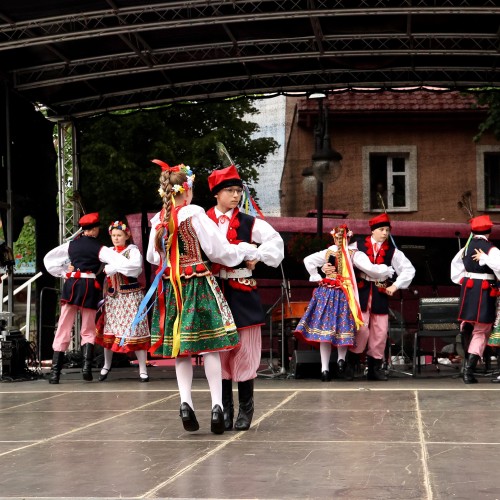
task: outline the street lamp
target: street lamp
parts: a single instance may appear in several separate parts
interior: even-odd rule
[[[316,180],[317,198],[316,196],[317,210],[317,236],[321,237],[323,233],[323,183],[326,181],[334,182],[340,176],[342,155],[334,149],[331,148],[328,130],[328,107],[322,105],[326,94],[311,94],[308,99],[317,98],[319,102],[319,108],[318,119],[314,129],[315,141],[315,150],[312,156],[312,173]]]

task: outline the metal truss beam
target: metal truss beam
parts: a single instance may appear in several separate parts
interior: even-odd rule
[[[246,85],[242,87],[240,79],[235,77],[216,81],[185,82],[176,86],[167,85],[136,89],[141,96],[141,101],[139,106],[133,89],[108,95],[96,95],[81,99],[58,102],[57,106],[64,110],[67,115],[84,116],[134,107],[146,107],[167,103],[187,101],[205,101],[209,95],[211,99],[221,99],[237,95],[255,97],[273,93],[287,95],[323,89],[339,90],[348,89],[387,89],[405,87],[417,87],[428,86],[446,89],[459,88],[454,86],[453,82],[461,82],[460,89],[464,86],[471,88],[494,84],[498,75],[489,73],[489,67],[466,70],[459,68],[421,68],[417,71],[410,68],[396,68],[385,70],[362,70],[349,72],[350,79],[347,83],[342,71],[319,74],[315,71],[268,75],[255,75],[246,81]]]
[[[281,60],[309,57],[336,58],[379,56],[382,52],[384,56],[439,56],[445,54],[449,57],[460,56],[498,56],[498,37],[479,34],[469,38],[462,36],[450,35],[438,37],[432,34],[426,34],[410,38],[398,36],[373,37],[363,36],[337,37],[323,37],[322,50],[318,51],[309,38],[290,40],[255,40],[251,42],[238,44],[238,55],[234,56],[234,44],[229,42],[183,48],[162,49],[154,52],[155,62],[144,64],[144,59],[134,53],[116,54],[113,58],[105,57],[88,58],[70,62],[49,64],[13,72],[16,90],[25,90],[53,85],[55,82],[68,83],[162,70],[174,71],[185,67],[229,64],[271,60],[279,56]]]
[[[96,10],[104,3],[94,0],[87,1],[88,9],[79,9],[68,0],[61,0],[60,5],[52,4],[44,17],[28,15],[11,3],[0,15],[0,66],[11,87],[32,101],[44,104],[54,119],[82,116],[107,111],[193,100],[205,100],[255,94],[338,89],[356,86],[385,88],[407,86],[442,86],[464,90],[470,87],[500,87],[500,34],[500,6],[497,0],[201,0],[153,3],[130,0],[122,8],[119,0],[106,0],[110,8]],[[17,0],[26,5],[36,0]]]
[[[59,224],[60,228],[59,232],[60,244],[67,240],[78,228],[78,223],[81,213],[79,206],[75,202],[77,191],[79,174],[76,162],[76,137],[74,125],[72,121],[58,121],[57,126],[58,180],[58,196]]]

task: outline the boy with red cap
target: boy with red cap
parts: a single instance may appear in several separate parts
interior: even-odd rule
[[[52,347],[54,351],[51,375],[48,383],[58,384],[64,359],[64,354],[70,344],[72,328],[78,311],[81,315],[81,325],[80,335],[84,361],[82,370],[83,380],[92,381],[93,377],[91,372],[96,330],[95,319],[98,303],[101,298],[101,288],[96,279],[96,274],[100,271],[102,263],[119,265],[123,263],[124,257],[99,243],[96,239],[99,233],[99,213],[90,213],[80,217],[79,224],[81,229],[77,237],[51,250],[44,258],[44,264],[48,272],[54,276],[65,279],[61,296],[61,308],[59,320]]]
[[[451,278],[453,282],[461,285],[459,316],[462,332],[472,335],[467,350],[468,355],[463,375],[464,384],[472,384],[478,382],[473,373],[478,361],[482,358],[495,317],[496,295],[496,286],[497,278],[500,274],[500,251],[488,240],[493,224],[488,215],[483,215],[471,219],[471,236],[465,247],[458,252],[451,262]]]
[[[389,216],[384,213],[373,218],[368,222],[372,233],[357,245],[358,249],[366,254],[372,264],[385,264],[395,270],[397,277],[393,284],[389,284],[356,269],[359,298],[364,324],[359,330],[356,336],[356,346],[350,350],[356,354],[361,354],[367,346],[367,363],[368,369],[367,380],[388,380],[385,372],[381,370],[387,341],[389,322],[389,298],[399,289],[404,289],[408,288],[415,274],[415,268],[403,252],[396,248],[389,238],[391,226]]]
[[[250,427],[254,411],[253,388],[261,358],[261,325],[265,323],[265,316],[257,289],[256,280],[252,278],[252,271],[258,261],[276,268],[284,257],[284,243],[279,233],[263,220],[241,212],[238,208],[243,192],[243,183],[234,165],[212,172],[208,179],[210,191],[217,201],[217,205],[208,210],[207,215],[216,222],[220,230],[232,244],[243,242],[258,244],[256,260],[244,262],[237,267],[232,268],[221,266],[218,271],[211,270],[221,280],[223,293],[234,317],[240,338],[240,347],[221,353],[223,388],[223,398],[225,430],[233,429],[234,408],[232,385],[233,380],[238,382],[239,412],[234,425],[235,430],[246,430]]]

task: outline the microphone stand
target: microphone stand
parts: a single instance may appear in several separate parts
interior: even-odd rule
[[[404,365],[407,365],[406,361],[410,359],[410,358],[406,353],[404,349],[404,339],[405,327],[403,315],[403,290],[399,290],[400,296],[400,321],[399,325],[400,331],[400,348],[398,352],[395,356],[397,360],[402,359]],[[392,359],[391,342],[389,337],[389,359],[387,369],[388,372],[393,372],[413,377],[413,373],[402,370],[396,369],[393,363]]]
[[[285,301],[287,305],[290,312],[291,311],[290,300],[290,286],[289,281],[285,279],[284,271],[281,263],[280,265],[282,276],[281,291],[280,296],[266,312],[266,316],[270,315],[270,340],[268,368],[257,372],[258,375],[266,378],[274,378],[283,377],[288,378],[288,374],[286,366],[287,362],[286,358],[287,356],[285,326]],[[272,313],[278,304],[281,304],[281,366],[276,367],[273,363],[273,326]]]

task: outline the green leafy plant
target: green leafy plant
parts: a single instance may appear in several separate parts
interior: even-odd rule
[[[15,267],[17,272],[33,272],[35,264],[36,254],[35,220],[29,216],[24,219],[24,225],[19,237],[13,246],[13,250],[16,263]]]

